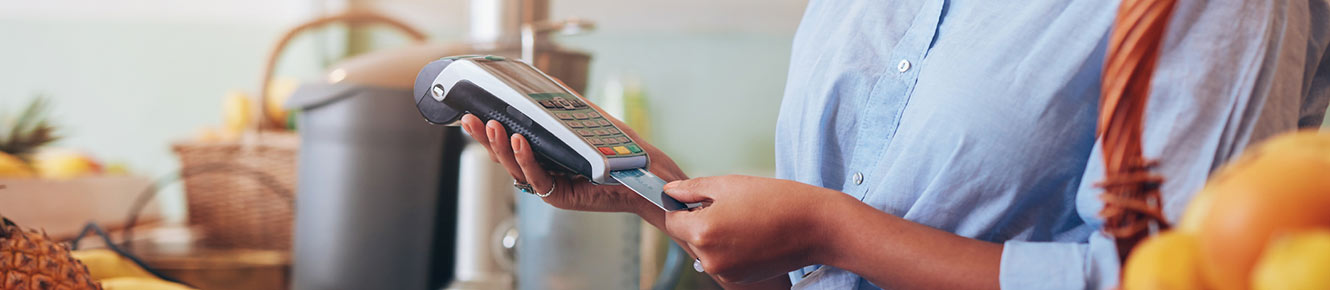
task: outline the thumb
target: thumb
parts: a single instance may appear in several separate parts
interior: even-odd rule
[[[668,195],[683,203],[697,203],[712,200],[709,178],[696,178],[694,179],[680,180],[667,183],[663,188],[664,192]]]
[[[699,222],[696,214],[701,212],[694,212],[689,210],[674,211],[666,212],[665,222],[663,230],[667,235],[678,240],[685,249],[691,249],[689,242],[695,240],[696,236],[696,228],[695,224]],[[689,252],[696,257],[696,251]]]

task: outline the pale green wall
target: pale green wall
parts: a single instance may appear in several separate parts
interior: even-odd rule
[[[685,34],[681,33],[627,34],[615,33],[594,34],[564,38],[563,43],[594,53],[589,97],[596,98],[603,94],[600,85],[613,75],[639,77],[648,96],[654,142],[695,175],[707,175],[740,172],[763,174],[773,169],[773,136],[776,117],[783,91],[788,63],[790,35],[719,33]]]

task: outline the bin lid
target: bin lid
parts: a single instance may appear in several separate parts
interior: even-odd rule
[[[432,61],[445,56],[457,54],[469,50],[465,45],[420,44],[396,48],[377,50],[348,59],[337,64],[327,71],[323,80],[303,83],[283,106],[289,109],[306,109],[335,101],[355,94],[358,89],[369,87],[384,89],[398,89],[408,92],[401,97],[413,98],[410,92],[414,89],[416,76],[424,66]],[[375,95],[393,96],[396,94],[370,94]]]
[[[372,86],[353,84],[327,84],[323,83],[307,82],[298,87],[284,105],[285,108],[290,109],[308,110],[326,104],[331,103],[356,94],[360,89],[372,87]],[[408,93],[402,95],[405,97],[410,97]]]

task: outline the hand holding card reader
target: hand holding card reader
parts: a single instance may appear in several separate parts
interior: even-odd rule
[[[562,171],[582,176],[597,184],[623,184],[666,211],[681,210],[689,207],[663,193],[664,181],[647,170],[649,159],[645,151],[600,113],[587,104],[574,92],[542,72],[524,62],[496,56],[456,56],[441,59],[427,64],[418,75],[414,87],[416,105],[427,121],[436,124],[455,124],[467,112],[484,121],[497,120],[512,134],[521,134],[527,139],[545,169]]]

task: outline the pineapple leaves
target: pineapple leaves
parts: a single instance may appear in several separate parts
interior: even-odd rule
[[[6,116],[0,117],[0,122],[4,122],[0,128],[0,151],[25,159],[38,148],[51,143],[59,139],[54,126],[50,124],[48,117],[50,102],[46,97],[38,96],[31,101],[16,117]]]

